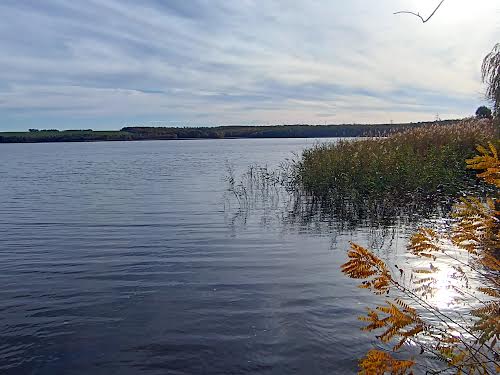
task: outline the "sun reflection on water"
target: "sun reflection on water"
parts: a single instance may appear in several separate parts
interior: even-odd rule
[[[435,293],[432,297],[432,301],[439,310],[449,308],[453,303],[456,296],[457,298],[457,293],[453,290],[452,285],[453,280],[451,276],[452,272],[449,268],[438,271],[434,276],[436,281],[434,285],[435,289]]]

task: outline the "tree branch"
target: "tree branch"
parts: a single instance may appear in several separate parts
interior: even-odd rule
[[[427,19],[425,19],[418,13],[413,12],[409,11],[400,11],[393,13],[396,14],[410,14],[415,16],[421,19],[423,23],[425,23],[430,20],[437,11],[441,6],[443,4],[444,0],[441,0],[437,7],[434,10]]]

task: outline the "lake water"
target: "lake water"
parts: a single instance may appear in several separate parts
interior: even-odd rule
[[[0,373],[8,374],[355,374],[358,360],[374,342],[374,337],[358,331],[362,325],[357,319],[371,297],[339,272],[351,239],[366,245],[375,236],[370,228],[342,231],[333,226],[274,220],[265,209],[256,208],[250,213],[244,213],[226,190],[227,162],[238,172],[254,163],[274,166],[315,143],[314,139],[220,140],[29,144],[0,144]],[[387,247],[388,254],[403,243],[404,230]]]

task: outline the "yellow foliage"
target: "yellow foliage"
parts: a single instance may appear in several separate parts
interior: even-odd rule
[[[437,233],[433,230],[428,228],[421,228],[418,232],[411,237],[410,242],[408,247],[411,252],[416,255],[430,258],[435,256],[432,253],[440,250],[438,243],[437,244],[438,237]]]
[[[411,368],[416,362],[409,360],[398,360],[394,358],[388,353],[376,350],[370,350],[365,357],[359,362],[360,368],[359,375],[382,375],[387,373],[399,375],[411,374]]]
[[[490,288],[484,287],[480,287],[477,289],[483,293],[495,298],[500,298],[500,291],[497,289]]]
[[[498,212],[495,207],[495,201],[492,199],[487,199],[484,203],[479,199],[475,197],[463,198],[460,203],[455,206],[454,217],[459,219],[458,223],[454,226],[452,239],[454,244],[466,250],[473,255],[487,254],[497,246],[498,240]]]
[[[386,344],[393,343],[393,351],[399,351],[408,341],[420,346],[422,353],[430,354],[446,364],[457,374],[487,374],[500,373],[500,355],[498,345],[500,338],[500,218],[497,192],[497,198],[480,199],[476,197],[463,198],[454,208],[453,216],[456,220],[450,229],[450,235],[438,233],[430,228],[421,228],[411,237],[408,247],[412,254],[420,257],[434,259],[447,257],[456,263],[452,265],[456,278],[464,281],[465,289],[458,288],[454,285],[450,287],[462,297],[475,295],[465,290],[469,287],[469,279],[464,267],[472,270],[481,277],[482,286],[475,289],[488,300],[473,297],[482,302],[480,306],[471,307],[467,316],[468,323],[462,324],[441,313],[438,308],[427,302],[426,296],[434,294],[436,281],[434,275],[439,269],[432,264],[427,268],[419,268],[411,271],[410,285],[394,278],[387,264],[367,249],[352,242],[348,255],[349,261],[342,266],[342,271],[351,278],[363,280],[360,287],[369,289],[376,294],[387,294],[392,287],[402,296],[368,311],[366,316],[358,318],[368,324],[362,330],[369,331],[382,330],[377,338]],[[397,360],[384,351],[371,350],[360,362],[360,374],[409,374],[415,362],[411,360]],[[467,168],[483,171],[477,177],[500,188],[500,163],[496,148],[490,143],[487,148],[478,146],[479,155],[467,161]],[[468,261],[460,261],[448,253],[450,243],[469,254]],[[414,305],[436,318],[438,323],[422,317]],[[458,327],[459,333],[452,333]],[[403,269],[398,269],[403,276]]]
[[[342,271],[351,278],[358,279],[365,279],[360,286],[362,288],[371,289],[377,294],[381,294],[388,293],[392,279],[392,277],[384,262],[368,250],[356,244],[351,243],[351,249],[348,253],[349,261],[342,266]]]
[[[382,328],[386,328],[384,332],[377,336],[382,342],[387,343],[391,341],[394,337],[400,336],[400,340],[398,344],[393,347],[394,351],[398,350],[409,337],[414,337],[424,330],[424,324],[418,315],[416,311],[405,303],[399,300],[395,301],[403,307],[401,308],[387,300],[386,305],[379,306],[375,309],[379,311],[368,309],[368,315],[359,317],[360,320],[371,323],[362,329],[366,331],[371,331]],[[386,314],[381,318],[380,313]]]
[[[489,150],[482,146],[478,146],[477,149],[480,154],[471,159],[466,160],[467,164],[467,168],[472,169],[479,170],[483,170],[483,172],[477,176],[482,179],[486,182],[495,185],[496,187],[500,187],[500,161],[498,157],[498,153],[495,147],[491,142],[488,145]]]

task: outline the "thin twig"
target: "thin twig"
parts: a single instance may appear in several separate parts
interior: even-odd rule
[[[444,0],[441,0],[437,7],[434,10],[427,19],[425,19],[418,13],[413,12],[409,11],[400,11],[393,13],[396,14],[410,14],[416,16],[421,19],[423,23],[425,23],[430,20],[440,7],[443,4]]]

